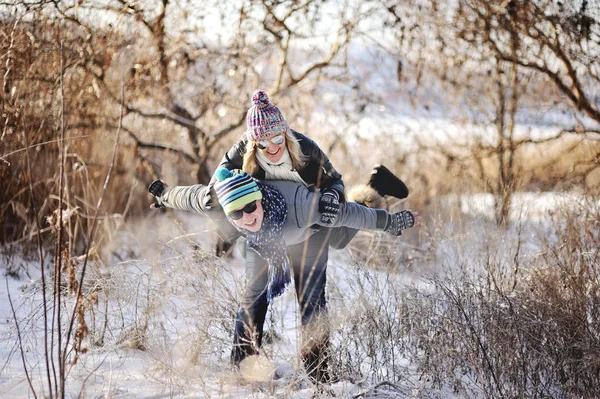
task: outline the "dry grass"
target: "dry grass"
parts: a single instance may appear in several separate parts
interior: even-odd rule
[[[340,299],[336,330],[335,370],[345,378],[368,382],[389,381],[419,390],[426,396],[428,391],[449,389],[460,396],[480,395],[497,398],[594,398],[600,395],[599,331],[600,327],[600,287],[598,210],[584,206],[574,211],[557,214],[537,232],[531,225],[518,225],[504,233],[482,225],[482,221],[465,220],[470,226],[470,234],[463,236],[461,227],[439,229],[435,239],[445,243],[436,248],[435,270],[426,281],[415,282],[405,270],[400,277],[397,271],[375,272],[359,268],[349,278],[353,295]]]
[[[537,226],[523,221],[501,232],[488,222],[436,208],[420,235],[392,240],[382,235],[363,235],[373,250],[357,257],[353,266],[332,266],[332,273],[343,278],[329,279],[328,293],[333,335],[331,370],[337,378],[354,383],[365,392],[376,390],[428,398],[449,390],[459,396],[589,398],[598,396],[600,311],[600,264],[596,249],[600,244],[598,216],[591,207],[583,206],[574,210],[556,213]],[[133,349],[142,351],[153,361],[146,378],[175,392],[203,389],[208,393],[232,393],[231,375],[226,372],[234,317],[243,283],[243,268],[231,266],[211,255],[206,233],[189,235],[190,224],[164,230],[154,233],[165,221],[150,220],[134,231],[120,231],[103,257],[112,261],[104,265],[98,258],[85,283],[85,295],[95,294],[97,302],[86,307],[85,319],[88,330],[82,346],[94,353],[81,353],[79,361],[89,365],[98,354],[112,350]],[[268,388],[245,386],[243,392],[276,397],[300,389],[296,380]],[[283,341],[265,342],[265,355],[274,360],[290,362],[289,348],[282,351]],[[281,327],[283,314],[277,311],[272,315],[275,334]],[[117,258],[131,256],[139,260],[118,262]],[[353,242],[354,254],[365,243]],[[200,371],[215,368],[214,374]],[[321,398],[332,395],[320,391]]]
[[[367,386],[385,382],[418,391],[420,398],[435,389],[448,388],[463,396],[480,393],[487,397],[522,397],[591,398],[600,396],[600,323],[599,216],[588,209],[555,215],[541,233],[521,231],[531,226],[511,226],[502,232],[461,215],[455,209],[447,214],[437,205],[444,194],[482,191],[498,178],[497,163],[486,157],[480,170],[471,157],[450,156],[446,153],[402,149],[390,156],[388,147],[362,154],[341,145],[330,156],[349,184],[366,182],[373,158],[399,173],[411,190],[410,200],[389,206],[418,210],[428,223],[419,233],[406,233],[399,242],[377,234],[360,233],[351,246],[356,262],[344,285],[330,280],[330,298],[334,339],[332,371],[340,378]],[[78,308],[80,332],[74,351],[84,363],[87,350],[99,352],[122,348],[143,351],[156,363],[149,378],[183,391],[190,380],[210,392],[210,376],[198,375],[203,368],[226,364],[242,280],[240,270],[231,267],[191,241],[185,251],[170,243],[160,243],[159,255],[147,256],[154,242],[125,243],[126,248],[115,248],[126,219],[142,215],[151,201],[145,187],[151,179],[148,164],[141,161],[133,143],[122,144],[100,214],[99,229],[93,244],[89,275],[84,282],[84,305]],[[60,51],[54,35],[65,32],[57,26],[35,26],[38,42],[32,44],[25,29],[2,24],[0,50],[17,78],[8,92],[3,91],[2,146],[0,204],[0,243],[7,274],[17,278],[29,271],[21,266],[35,257],[36,234],[42,234],[44,247],[50,254],[57,243],[55,226],[59,209],[60,152],[65,151],[65,202],[63,210],[65,237],[65,280],[57,283],[64,303],[70,306],[73,278],[90,234],[92,218],[112,155],[106,149],[114,143],[114,110],[107,110],[88,74],[72,69],[66,75],[66,145],[61,149],[57,142],[61,116],[57,84],[60,73]],[[600,191],[599,142],[568,137],[540,146],[524,145],[516,152],[517,191],[578,190],[595,195]],[[23,326],[26,342],[42,342],[34,321],[40,317],[40,284],[33,284],[23,305],[34,309]],[[118,74],[108,70],[115,48],[97,45],[108,50],[94,54],[96,72]],[[182,167],[172,158],[171,176],[190,175],[191,166]],[[33,174],[26,173],[25,148],[31,148]],[[147,95],[155,87],[140,81],[132,85]],[[66,36],[74,50],[79,47],[77,34]],[[77,50],[67,53],[67,63],[77,63]],[[476,146],[456,151],[477,156]],[[29,189],[31,184],[37,215],[33,215]],[[280,356],[270,346],[264,350],[269,356]],[[111,40],[110,35],[99,34],[93,40]],[[35,216],[46,223],[37,231]],[[29,143],[23,144],[23,131],[27,131]],[[416,278],[430,272],[429,281]],[[286,394],[295,389],[291,382],[285,389]],[[306,132],[318,138],[320,131]],[[316,139],[333,146],[334,142]]]

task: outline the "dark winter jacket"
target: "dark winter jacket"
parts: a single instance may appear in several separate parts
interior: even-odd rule
[[[308,184],[321,189],[328,188],[336,190],[340,196],[340,202],[345,202],[344,189],[344,185],[341,174],[337,172],[325,154],[313,140],[298,132],[292,130],[293,134],[299,142],[302,153],[307,157],[307,162],[301,170],[298,170],[300,177]],[[231,226],[227,222],[224,214],[216,199],[216,195],[213,187],[216,182],[216,177],[213,175],[212,179],[204,191],[202,196],[201,203],[203,209],[207,210],[207,215],[218,224],[221,231],[226,238],[231,239],[237,238],[237,232],[231,230]],[[246,151],[247,138],[244,138],[238,142],[225,154],[216,170],[222,167],[230,170],[237,169],[242,169],[244,156]],[[252,176],[263,181],[265,177],[265,172],[261,167],[259,171]]]
[[[341,174],[336,171],[328,158],[314,141],[298,132],[292,130],[293,134],[299,142],[303,154],[307,157],[308,161],[301,170],[297,170],[300,176],[308,185],[313,185],[317,188],[330,188],[335,190],[340,194],[340,198],[344,198],[344,185]],[[242,169],[243,162],[243,158],[246,152],[247,139],[245,138],[234,145],[223,158],[217,169],[223,167],[230,170],[235,169]],[[265,172],[261,167],[258,172],[253,175],[254,179],[265,180]],[[208,187],[212,187],[217,180],[213,175]]]

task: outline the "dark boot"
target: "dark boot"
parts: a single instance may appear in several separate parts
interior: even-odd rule
[[[243,360],[249,356],[258,354],[262,338],[262,333],[253,332],[251,329],[243,325],[238,319],[236,322],[236,326],[233,345],[230,357],[230,362],[234,367],[238,367]]]
[[[316,384],[329,383],[331,379],[328,369],[329,347],[329,326],[327,317],[322,315],[316,322],[311,322],[303,327],[301,355],[305,369],[311,382]]]
[[[239,310],[236,317],[234,330],[233,345],[230,360],[232,365],[239,366],[240,362],[247,357],[258,353],[262,343],[263,333],[263,327],[268,305],[266,294],[262,294],[251,306]]]
[[[330,383],[331,379],[328,369],[328,363],[327,348],[315,348],[310,352],[306,353],[303,357],[304,366],[310,381],[314,384],[323,384]]]
[[[407,187],[402,180],[401,180],[383,165],[375,165],[372,172],[368,185],[377,191],[382,196],[389,195],[401,199],[408,197],[409,192]]]
[[[305,369],[311,382],[315,384],[320,384],[329,383],[331,380],[328,368],[328,357],[329,341],[328,337],[323,337],[317,342],[313,342],[311,343],[305,342],[302,349],[302,358]]]

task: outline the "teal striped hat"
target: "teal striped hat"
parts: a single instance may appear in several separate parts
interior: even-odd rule
[[[262,192],[254,179],[245,172],[241,170],[229,170],[225,168],[219,168],[215,174],[218,182],[214,185],[219,202],[227,215],[236,210],[252,202],[263,198]]]

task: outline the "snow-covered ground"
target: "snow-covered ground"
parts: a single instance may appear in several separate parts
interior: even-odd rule
[[[579,209],[596,210],[600,210],[600,200],[579,194],[550,192],[532,193],[534,192],[516,192],[512,197],[509,215],[509,219],[515,221],[521,220],[539,222],[545,220],[550,216],[558,211],[564,211],[575,212]],[[494,198],[491,194],[485,193],[477,193],[479,194],[464,195],[460,196],[454,195],[449,195],[443,199],[443,203],[447,206],[458,206],[462,213],[468,215],[475,217],[485,217],[489,219],[494,219]]]
[[[274,339],[264,345],[268,371],[274,372],[272,385],[244,381],[231,371],[228,360],[231,343],[235,297],[241,290],[244,272],[243,259],[235,252],[233,259],[218,260],[208,253],[215,239],[201,217],[174,213],[155,217],[124,229],[105,251],[107,264],[96,267],[90,264],[86,280],[104,294],[87,318],[90,332],[83,346],[88,349],[70,369],[67,386],[68,397],[100,398],[235,397],[313,397],[316,388],[307,381],[297,356],[300,328],[297,303],[292,288],[273,303],[265,326]],[[40,307],[41,300],[38,265],[31,261],[23,266],[30,272],[30,278],[6,279],[19,321],[27,363],[38,397],[47,391],[43,353],[43,320]],[[6,289],[0,292],[0,356],[3,360],[0,370],[0,397],[22,398],[31,397],[16,340],[16,332]],[[334,320],[341,320],[344,312],[352,312],[351,304],[356,295],[356,277],[364,272],[351,258],[349,250],[332,252],[328,275],[331,312]],[[418,397],[425,387],[416,379],[404,385],[375,387],[367,382],[344,380],[328,386],[321,397],[350,397],[367,391],[400,397]],[[371,240],[371,236],[365,235],[356,240]],[[413,372],[407,364],[407,373]]]
[[[146,260],[111,265],[114,274],[106,282],[115,289],[107,312],[112,319],[102,346],[94,346],[91,342],[98,339],[100,326],[85,344],[90,350],[79,357],[78,362],[71,370],[67,386],[68,397],[113,398],[281,397],[310,398],[316,393],[315,388],[305,378],[297,356],[300,330],[297,303],[292,289],[273,303],[265,328],[275,337],[272,343],[265,344],[266,374],[275,373],[272,386],[244,381],[230,370],[228,359],[230,346],[233,317],[216,303],[226,287],[209,277],[191,269],[203,265],[195,257],[200,252],[191,250],[153,265]],[[32,308],[39,305],[39,284],[34,280],[7,280],[10,292],[18,312],[23,336],[27,335],[25,353],[38,395],[46,390],[43,359],[42,318]],[[0,356],[3,360],[0,381],[0,397],[21,398],[31,397],[15,339],[15,330],[6,291],[0,293],[0,338],[4,344],[0,345]],[[347,292],[346,281],[353,271],[347,254],[334,254],[329,270],[330,288],[333,296],[331,306],[337,302],[346,303],[354,293]],[[345,380],[329,386],[322,397],[350,397],[368,389],[359,383]],[[237,256],[227,265],[220,263],[226,269],[224,282],[238,288],[243,276],[243,263]],[[33,334],[25,324],[33,312],[37,331]],[[133,331],[145,323],[149,324],[142,338]],[[409,398],[419,385],[402,388]],[[207,288],[203,283],[213,288],[206,298],[198,298]],[[97,309],[97,318],[104,312],[102,302]],[[36,298],[32,298],[32,286],[36,286]],[[397,395],[399,389],[387,390]],[[385,385],[378,390],[387,391]]]
[[[126,225],[104,251],[105,265],[90,264],[86,282],[100,293],[98,303],[86,313],[89,333],[83,345],[87,350],[69,370],[67,397],[102,398],[292,397],[297,398],[326,397],[356,397],[368,393],[367,397],[412,398],[477,397],[476,387],[468,394],[454,396],[449,388],[434,388],[403,352],[401,342],[380,342],[377,346],[398,356],[392,369],[383,359],[388,354],[378,353],[365,356],[354,375],[340,373],[340,381],[318,390],[305,379],[298,355],[300,327],[297,303],[292,288],[274,302],[267,317],[266,329],[273,340],[266,340],[262,363],[270,383],[251,382],[232,372],[228,362],[237,296],[243,287],[244,261],[235,251],[232,258],[216,259],[211,253],[215,238],[202,216],[171,212]],[[354,329],[356,321],[372,303],[384,306],[394,320],[399,310],[392,300],[402,286],[428,290],[427,274],[437,267],[426,261],[426,248],[415,247],[407,236],[393,241],[388,237],[362,232],[353,242],[352,248],[331,252],[328,273],[328,298],[332,323],[332,345],[336,362],[351,362],[369,350]],[[47,392],[43,345],[43,320],[41,310],[39,272],[36,263],[12,258],[12,262],[20,263],[30,272],[19,279],[7,277],[6,282],[18,316],[25,357],[38,397]],[[0,296],[0,398],[32,398],[24,372],[7,290],[2,289]],[[498,253],[507,253],[517,235],[494,232],[471,221],[464,229],[470,240],[463,239],[453,227],[447,237],[441,229],[435,249],[437,261],[476,262],[476,254],[483,242],[492,243]],[[584,198],[545,194],[519,194],[513,203],[515,220],[542,221],[546,212],[566,204],[582,202]],[[445,200],[447,205],[456,206],[470,218],[491,215],[489,198],[484,195]],[[385,256],[368,250],[378,243],[393,249]],[[357,353],[344,355],[343,350],[352,347]],[[375,380],[397,382],[379,384]],[[358,374],[371,377],[359,379]]]

